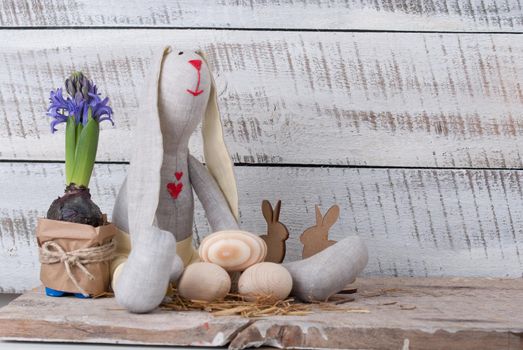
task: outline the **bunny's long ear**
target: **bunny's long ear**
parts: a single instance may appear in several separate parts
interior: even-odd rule
[[[129,228],[131,232],[141,225],[154,225],[156,211],[158,206],[161,183],[160,173],[163,160],[163,139],[160,124],[158,105],[159,85],[163,61],[166,55],[171,51],[171,47],[161,47],[154,52],[151,69],[144,98],[141,103],[134,130],[133,147],[127,181]]]
[[[267,200],[263,200],[262,203],[262,212],[265,219],[267,223],[269,223],[273,221],[273,210],[271,205],[269,201]]]
[[[223,132],[220,115],[217,102],[217,95],[215,83],[211,72],[211,89],[207,107],[202,126],[203,141],[205,162],[209,171],[217,182],[226,199],[233,214],[237,220],[239,216],[237,187],[233,169],[233,164],[224,141]],[[197,52],[203,59],[207,64],[207,61],[203,52]]]
[[[275,207],[274,212],[273,221],[278,223],[280,214],[281,206],[281,200],[278,200],[278,201]]]
[[[334,225],[334,224],[337,220],[339,216],[340,210],[338,205],[334,205],[330,208],[329,208],[323,219],[323,224],[322,222],[323,227],[329,228]]]
[[[320,226],[322,225],[323,217],[321,213],[320,209],[318,205],[315,205],[316,221],[316,226]]]

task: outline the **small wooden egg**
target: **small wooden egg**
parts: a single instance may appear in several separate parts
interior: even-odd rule
[[[177,286],[179,293],[182,297],[193,300],[213,301],[223,299],[229,292],[231,285],[231,280],[229,274],[221,267],[215,264],[204,262],[198,262],[188,266],[179,280]]]
[[[210,262],[219,265],[228,271],[243,271],[249,267],[264,260],[267,253],[267,245],[261,238],[254,234],[245,231],[235,230],[228,230],[226,231],[218,231],[206,237],[201,243],[199,250],[199,255],[203,261]]]
[[[263,262],[252,266],[243,272],[238,282],[238,291],[247,301],[252,301],[259,297],[269,297],[278,300],[284,300],[290,293],[292,289],[292,278],[290,274],[282,265],[270,262]]]

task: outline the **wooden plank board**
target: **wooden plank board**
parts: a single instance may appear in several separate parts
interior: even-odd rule
[[[523,44],[512,35],[433,34],[401,33],[324,33],[152,30],[5,31],[0,31],[0,40],[3,44],[0,68],[0,159],[63,159],[63,136],[50,134],[45,111],[50,88],[62,86],[64,77],[74,69],[84,70],[110,95],[115,113],[116,128],[104,125],[98,160],[113,161],[129,160],[128,148],[120,146],[129,140],[131,126],[139,116],[137,110],[151,54],[150,46],[174,42],[182,49],[200,47],[207,52],[216,74],[220,105],[224,118],[226,140],[236,163],[344,164],[380,166],[522,168],[523,144],[519,140],[523,134],[523,93],[520,85],[523,68]],[[190,144],[196,155],[201,156],[201,140],[198,132]]]
[[[354,310],[368,310],[370,313],[344,312],[336,313],[315,313],[302,319],[298,317],[280,317],[258,320],[238,334],[231,343],[229,349],[239,349],[264,345],[282,348],[390,349],[521,349],[523,345],[523,322],[521,305],[523,280],[478,279],[390,278],[358,279],[358,292],[355,303],[347,304],[347,308]]]
[[[523,181],[523,170],[455,170],[310,168],[241,166],[236,168],[240,197],[241,227],[255,233],[264,233],[266,229],[260,206],[263,199],[283,201],[280,219],[291,231],[287,246],[287,260],[297,260],[301,255],[300,233],[315,222],[314,205],[319,204],[324,212],[331,204],[338,203],[341,209],[340,219],[332,228],[330,237],[336,240],[355,234],[361,236],[369,247],[370,260],[364,274],[384,276],[477,276],[520,277],[523,272],[523,208],[521,204]],[[34,232],[37,217],[44,215],[52,199],[63,191],[63,164],[31,163],[0,163],[0,266],[0,292],[20,292],[38,285],[38,263]],[[106,213],[111,214],[115,196],[125,175],[126,165],[101,164],[96,166],[91,186],[93,198]],[[201,206],[197,202],[194,229],[196,242],[210,232]]]
[[[205,312],[175,312],[167,310],[156,310],[153,314],[141,315],[130,314],[117,305],[113,298],[84,300],[72,298],[50,298],[44,296],[42,289],[28,292],[0,310],[0,339],[7,340],[165,345],[223,346],[228,344],[230,350],[264,346],[293,349],[461,349],[521,349],[523,345],[523,279],[492,279],[382,278],[357,280],[358,291],[353,302],[338,306],[336,311],[325,311],[318,307],[313,308],[313,313],[305,316],[276,316],[250,320],[232,316],[214,317]]]
[[[158,0],[151,2],[132,0],[122,3],[118,1],[93,1],[81,0],[72,2],[63,0],[55,0],[40,2],[25,0],[11,1],[5,0],[0,2],[0,25],[12,27],[145,27],[185,27],[295,29],[352,30],[396,30],[419,31],[502,31],[515,32],[522,31],[523,21],[520,1],[489,0],[473,1],[445,0],[348,0],[288,1],[277,0],[263,1],[220,1]]]
[[[157,311],[146,315],[133,315],[128,313],[117,304],[113,298],[88,300],[85,304],[71,298],[49,298],[44,295],[42,288],[28,293],[16,299],[0,311],[0,323],[5,332],[0,330],[1,337],[5,340],[36,336],[33,340],[42,341],[105,343],[114,335],[115,341],[109,343],[146,345],[151,342],[146,339],[150,336],[156,339],[152,343],[171,343],[179,345],[208,346],[223,346],[228,344],[239,330],[249,325],[249,320],[238,317],[231,317],[216,319],[207,313],[181,313]],[[27,307],[31,314],[35,315],[41,311],[47,315],[41,319],[35,317],[27,323],[20,317],[20,306]],[[123,332],[129,335],[118,339]],[[47,307],[55,308],[50,313]],[[11,323],[14,328],[5,326]],[[88,337],[79,336],[80,332]]]

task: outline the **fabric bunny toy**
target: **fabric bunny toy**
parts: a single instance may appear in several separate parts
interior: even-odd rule
[[[198,260],[198,256],[192,245],[192,228],[194,211],[193,188],[204,207],[212,231],[238,230],[238,198],[231,160],[225,146],[212,75],[203,57],[196,52],[177,52],[168,47],[154,52],[151,77],[135,128],[132,155],[127,177],[118,194],[113,212],[113,222],[121,231],[117,238],[117,254],[111,265],[113,276],[112,284],[117,302],[132,312],[139,313],[149,312],[158,306],[164,298],[169,281],[177,281],[186,265]],[[349,237],[310,258],[284,265],[293,277],[293,294],[304,300],[322,300],[342,289],[344,285],[361,271],[367,262],[367,249],[358,237]],[[189,154],[188,145],[190,136],[203,118],[202,126],[205,166]]]
[[[300,237],[300,241],[304,244],[302,258],[306,259],[327,248],[337,243],[336,241],[328,240],[329,229],[335,224],[339,216],[339,208],[336,204],[329,209],[324,218],[322,215],[318,206],[315,206],[316,218],[316,225],[306,229]]]
[[[238,229],[238,198],[231,160],[224,144],[222,128],[216,101],[216,93],[211,73],[203,57],[196,52],[177,52],[167,46],[153,55],[153,75],[148,87],[146,99],[140,107],[141,111],[134,130],[134,146],[127,178],[120,189],[113,212],[113,221],[122,232],[118,237],[118,254],[111,266],[113,273],[113,287],[118,303],[134,313],[149,312],[161,303],[170,280],[176,280],[188,264],[197,260],[198,256],[192,245],[192,234],[194,209],[193,188],[202,203],[212,230]],[[190,136],[203,118],[202,129],[206,167],[189,154],[188,145]]]
[[[279,218],[281,206],[281,200],[278,201],[274,210],[273,209],[269,201],[265,200],[262,203],[262,212],[267,224],[267,235],[260,236],[266,243],[268,248],[267,255],[265,259],[266,262],[280,263],[284,260],[286,252],[286,247],[285,242],[289,237],[289,232],[285,225],[279,222]]]

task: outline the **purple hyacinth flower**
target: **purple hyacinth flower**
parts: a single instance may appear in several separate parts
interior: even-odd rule
[[[66,90],[70,96],[64,99],[62,87],[50,92],[50,104],[48,108],[47,115],[53,118],[51,122],[51,132],[53,133],[57,130],[56,125],[67,122],[67,120],[70,116],[74,116],[76,124],[81,124],[86,125],[88,121],[88,112],[90,108],[92,113],[92,118],[99,122],[107,120],[114,124],[112,117],[113,112],[111,107],[108,106],[109,100],[108,96],[102,100],[95,84],[84,76],[81,72],[75,72],[65,81]]]
[[[75,97],[79,94],[85,99],[89,98],[88,93],[97,94],[97,89],[93,82],[89,80],[86,76],[84,76],[82,72],[73,72],[69,78],[65,82],[66,90],[71,97]]]
[[[108,97],[102,100],[98,94],[88,93],[91,99],[88,105],[91,109],[92,113],[92,117],[99,122],[107,120],[111,122],[114,127],[114,122],[111,117],[113,112],[111,107],[107,105],[109,101]]]
[[[47,111],[47,115],[54,118],[51,122],[51,132],[54,133],[57,129],[54,127],[58,124],[66,122],[69,115],[70,105],[68,101],[63,97],[61,88],[59,88],[55,91],[51,90],[50,95],[50,105]]]

